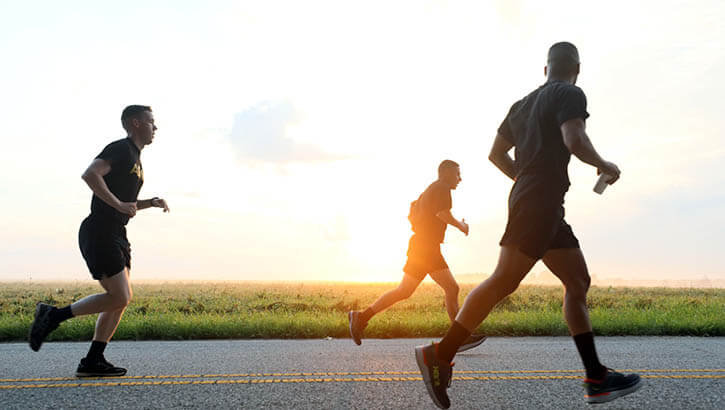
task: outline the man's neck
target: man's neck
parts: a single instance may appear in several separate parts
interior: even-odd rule
[[[566,82],[570,84],[574,84],[575,82],[575,77],[568,77],[552,76],[548,76],[547,78],[547,82],[556,81],[561,81]]]
[[[126,137],[129,138],[139,150],[140,151],[143,149],[144,145],[139,137],[135,137],[137,136],[130,134]]]

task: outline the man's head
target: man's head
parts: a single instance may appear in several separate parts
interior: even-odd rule
[[[451,160],[445,160],[440,163],[438,170],[438,179],[443,182],[452,189],[456,189],[457,186],[461,180],[459,164]]]
[[[569,81],[575,84],[580,68],[580,62],[577,48],[572,43],[566,42],[559,42],[552,45],[548,51],[547,62],[545,69],[545,75],[550,79],[556,79]]]
[[[125,108],[122,113],[121,119],[123,127],[127,132],[129,137],[130,137],[143,145],[147,145],[151,143],[154,136],[154,132],[158,129],[155,125],[152,111],[150,106],[136,105],[130,105]]]

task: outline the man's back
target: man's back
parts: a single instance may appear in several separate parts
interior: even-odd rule
[[[586,97],[579,87],[563,81],[549,81],[512,105],[506,118],[498,129],[499,134],[515,146],[515,160],[517,179],[544,184],[552,190],[564,192],[568,189],[569,181],[567,169],[571,154],[564,143],[560,127],[562,123],[574,118],[586,119],[589,115],[586,111]]]

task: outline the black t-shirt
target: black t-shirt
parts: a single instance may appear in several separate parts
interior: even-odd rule
[[[560,127],[566,121],[577,118],[587,119],[589,115],[586,109],[587,101],[584,93],[578,86],[562,81],[548,81],[522,99],[513,104],[498,130],[499,134],[515,146],[515,167],[517,176],[512,193],[522,195],[533,190],[541,192],[549,192],[556,195],[562,195],[567,191],[570,184],[567,168],[571,155],[564,143]]]
[[[103,178],[111,192],[122,202],[135,202],[143,182],[143,171],[140,159],[140,151],[130,138],[125,138],[113,142],[106,146],[97,157],[110,163],[111,171]],[[104,202],[94,194],[91,203],[91,214],[124,224],[128,224],[129,216],[120,212]]]
[[[416,222],[413,227],[416,235],[432,243],[442,243],[444,239],[447,224],[435,215],[442,210],[450,210],[452,206],[451,189],[442,182],[438,180],[430,185],[418,198],[416,206]]]

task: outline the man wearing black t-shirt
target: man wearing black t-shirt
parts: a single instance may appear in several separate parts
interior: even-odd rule
[[[130,260],[130,245],[126,236],[125,226],[138,210],[154,207],[163,208],[164,212],[169,212],[166,200],[159,198],[136,200],[143,182],[143,170],[140,158],[141,149],[152,142],[156,129],[150,106],[130,105],[123,110],[121,118],[123,127],[128,133],[127,137],[107,145],[81,176],[93,192],[90,215],[82,222],[79,232],[79,243],[81,252],[94,279],[98,280],[106,292],[89,296],[60,309],[43,303],[37,303],[34,321],[30,329],[29,343],[32,350],[38,351],[44,339],[64,321],[71,317],[99,313],[91,346],[87,356],[80,361],[76,374],[81,377],[123,376],[127,369],[114,366],[106,360],[103,353],[106,346],[113,335],[132,296],[132,290],[129,282]]]
[[[455,319],[458,309],[458,301],[459,287],[452,275],[446,262],[441,253],[440,246],[444,239],[447,225],[453,225],[468,236],[469,227],[464,220],[459,221],[453,217],[450,211],[452,205],[451,190],[455,189],[461,180],[459,164],[450,160],[445,160],[439,165],[438,172],[439,178],[434,182],[412,203],[409,217],[414,233],[410,239],[403,279],[398,287],[385,293],[364,311],[349,311],[348,316],[351,337],[356,344],[360,345],[364,329],[371,318],[396,303],[409,298],[424,278],[428,275],[444,290],[446,308],[451,321]],[[462,352],[482,343],[486,338],[481,335],[472,335],[457,349]]]
[[[415,348],[416,358],[428,391],[435,404],[442,408],[451,406],[446,392],[451,378],[451,363],[458,347],[485,318],[498,302],[513,292],[538,260],[542,260],[565,286],[564,315],[586,370],[586,401],[590,403],[606,402],[630,393],[640,388],[640,380],[637,374],[623,375],[602,365],[597,357],[586,301],[590,280],[585,261],[577,239],[564,219],[564,196],[569,186],[567,169],[571,154],[610,177],[609,184],[619,179],[620,171],[616,165],[601,158],[592,145],[585,131],[585,121],[588,116],[585,95],[575,84],[580,68],[578,50],[570,42],[555,43],[549,50],[546,69],[547,82],[513,105],[499,128],[489,158],[505,174],[515,181],[509,197],[509,210],[507,226],[501,241],[500,257],[494,273],[468,295],[452,326],[440,343]],[[507,153],[515,146],[515,162]]]

